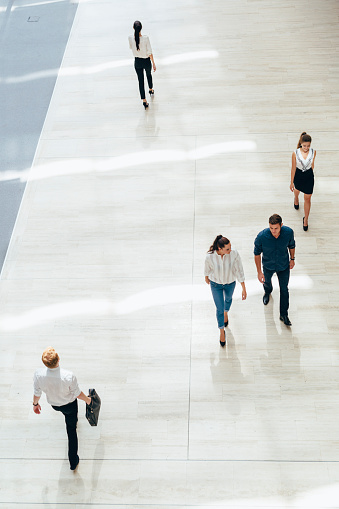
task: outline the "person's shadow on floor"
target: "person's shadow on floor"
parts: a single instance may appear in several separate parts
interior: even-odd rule
[[[276,378],[281,378],[282,380],[286,377],[296,376],[300,375],[300,348],[298,338],[293,335],[293,327],[285,326],[281,321],[281,331],[278,330],[274,316],[274,302],[272,294],[269,303],[264,309],[266,330],[267,354],[260,357],[260,361],[262,374]]]
[[[230,414],[234,416],[240,415],[241,411],[241,402],[245,400],[236,396],[237,387],[242,387],[249,382],[241,370],[241,364],[237,352],[236,343],[233,335],[229,327],[226,330],[226,345],[223,349],[220,345],[219,355],[211,354],[210,357],[210,368],[213,385],[217,386],[221,384],[222,397],[222,401],[227,402],[227,409]],[[245,399],[248,397],[245,394]]]

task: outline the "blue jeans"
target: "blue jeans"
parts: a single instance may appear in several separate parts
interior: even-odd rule
[[[218,326],[219,330],[220,329],[224,328],[224,311],[228,312],[231,306],[232,302],[232,297],[235,289],[236,283],[235,281],[229,284],[220,284],[210,281],[210,283],[213,299],[216,306],[216,314]]]
[[[273,288],[271,280],[274,272],[276,272],[278,278],[280,290],[280,315],[284,316],[288,315],[289,301],[289,294],[288,285],[290,274],[290,270],[289,265],[284,271],[273,271],[263,267],[263,271],[265,279],[265,283],[263,285],[265,293],[269,294],[272,292]]]

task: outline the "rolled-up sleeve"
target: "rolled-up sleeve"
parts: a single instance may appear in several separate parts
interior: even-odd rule
[[[42,389],[40,387],[39,382],[39,378],[35,372],[33,379],[34,395],[34,396],[41,397],[42,393]]]
[[[259,255],[263,252],[262,243],[262,235],[263,234],[259,233],[256,238],[254,242],[254,254],[255,256]]]
[[[75,375],[72,375],[71,383],[69,388],[71,393],[73,394],[74,398],[76,398],[80,395],[81,391],[78,385],[77,379]]]
[[[148,58],[152,53],[152,50],[149,38],[147,38],[146,43],[146,50]]]
[[[238,253],[236,259],[235,257],[234,266],[234,271],[239,283],[241,283],[245,281],[245,277],[242,262],[239,254]]]
[[[289,249],[295,249],[296,243],[295,244],[294,233],[292,229],[291,231],[291,235],[288,246]]]

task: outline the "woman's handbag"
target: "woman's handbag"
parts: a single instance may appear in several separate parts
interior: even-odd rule
[[[86,418],[91,426],[97,426],[101,404],[101,400],[99,396],[96,392],[95,389],[89,389],[89,397],[91,397],[91,401],[90,405],[86,405]]]

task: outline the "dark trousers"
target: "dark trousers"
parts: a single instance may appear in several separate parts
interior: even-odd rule
[[[151,72],[152,67],[151,58],[141,58],[135,57],[135,61],[134,66],[137,74],[139,85],[139,90],[141,99],[145,99],[144,76],[144,70],[146,71],[147,81],[148,81],[149,89],[153,89],[153,84]]]
[[[52,406],[54,410],[62,412],[65,417],[66,428],[68,437],[68,456],[71,468],[75,466],[78,462],[79,458],[77,453],[78,451],[78,441],[76,428],[78,419],[78,405],[77,399],[71,403],[61,406]]]
[[[274,272],[276,272],[278,278],[280,290],[280,315],[285,317],[288,313],[289,305],[289,294],[288,285],[290,274],[290,270],[289,266],[283,271],[273,271],[263,267],[263,271],[265,279],[265,283],[263,285],[265,293],[270,294],[273,289],[271,280]]]

